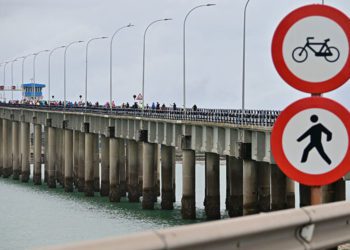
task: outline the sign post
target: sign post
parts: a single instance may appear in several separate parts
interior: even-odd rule
[[[333,7],[322,5],[308,5],[295,10],[285,17],[276,29],[272,43],[272,57],[277,71],[285,82],[291,86],[303,92],[310,93],[313,97],[300,100],[287,107],[281,114],[274,125],[271,142],[273,154],[277,164],[288,177],[301,183],[310,186],[311,198],[311,205],[322,203],[321,186],[329,184],[343,177],[350,169],[349,137],[350,133],[350,112],[339,104],[329,99],[322,98],[321,94],[331,91],[341,86],[350,79],[350,22],[348,16]],[[306,139],[310,142],[305,145]]]

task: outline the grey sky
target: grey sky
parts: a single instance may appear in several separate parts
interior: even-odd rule
[[[111,36],[116,29],[131,22],[136,26],[119,34],[114,44],[114,84],[113,98],[119,104],[127,101],[132,102],[132,95],[141,92],[142,69],[142,42],[144,29],[153,20],[169,17],[175,20],[158,24],[152,27],[147,38],[146,80],[145,95],[146,102],[158,101],[167,105],[175,101],[179,107],[182,103],[182,24],[185,14],[194,6],[205,3],[217,3],[215,7],[201,9],[193,13],[188,21],[187,32],[187,105],[192,106],[195,102],[199,107],[232,108],[241,108],[242,34],[243,9],[246,0],[214,0],[210,1],[194,0],[35,0],[0,0],[1,57],[0,61],[6,61],[45,49],[50,49],[77,40],[86,40],[100,36]],[[308,95],[293,89],[280,78],[272,63],[270,48],[274,31],[281,19],[292,10],[300,6],[321,1],[299,0],[251,0],[248,10],[247,27],[247,48],[246,107],[260,109],[282,109],[293,101]],[[89,49],[89,83],[88,100],[103,102],[109,100],[109,39],[91,42]],[[67,63],[67,97],[71,100],[77,100],[80,94],[84,96],[85,62],[85,42],[71,47],[68,52]],[[51,66],[52,78],[51,91],[55,98],[63,99],[63,50],[53,53]],[[37,57],[37,67],[36,76],[37,82],[47,83],[48,54],[42,54]],[[325,95],[339,101],[345,106],[350,107],[349,95],[350,86],[347,84],[337,90]],[[326,3],[337,8],[350,15],[350,1],[325,0]],[[25,61],[25,80],[29,82],[32,77],[32,57]],[[14,67],[14,82],[21,82],[21,63],[15,62]],[[10,66],[6,71],[7,84],[10,82]],[[0,76],[2,82],[3,67],[1,67]]]

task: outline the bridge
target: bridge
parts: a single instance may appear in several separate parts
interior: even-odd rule
[[[127,196],[130,202],[139,202],[142,195],[142,209],[153,209],[157,196],[161,196],[161,209],[173,209],[175,185],[175,150],[181,151],[183,168],[182,179],[182,218],[187,219],[195,219],[195,196],[196,154],[205,154],[205,209],[207,219],[220,219],[220,195],[226,195],[226,207],[231,217],[295,207],[294,182],[289,179],[280,171],[271,154],[270,143],[271,129],[280,111],[262,110],[232,110],[210,109],[185,110],[179,109],[138,109],[67,106],[40,106],[0,103],[0,110],[0,165],[1,173],[4,178],[12,177],[23,182],[28,182],[30,175],[30,158],[33,151],[34,173],[33,177],[34,184],[41,185],[43,175],[45,181],[50,188],[55,188],[59,182],[68,193],[76,189],[88,196],[93,196],[98,192],[103,196],[109,196],[110,202],[119,202],[122,196]],[[323,202],[345,200],[345,182],[340,180],[334,184],[323,187]],[[219,165],[222,158],[226,160],[227,185],[225,194],[220,194]],[[307,187],[300,185],[300,206],[310,205],[310,191]],[[40,169],[44,163],[44,174]],[[34,136],[31,141],[31,130]]]

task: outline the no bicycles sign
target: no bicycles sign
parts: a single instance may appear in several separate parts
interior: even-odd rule
[[[285,17],[281,22],[275,32],[272,43],[272,55],[275,66],[279,74],[288,84],[297,89],[304,92],[318,94],[328,92],[337,88],[344,84],[350,77],[350,20],[345,14],[334,8],[323,5],[308,5],[295,10]]]

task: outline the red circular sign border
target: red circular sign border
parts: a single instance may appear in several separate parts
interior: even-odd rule
[[[340,104],[330,99],[322,97],[308,97],[297,101],[288,106],[279,116],[276,122],[275,122],[271,136],[271,149],[276,163],[279,167],[287,176],[296,181],[305,185],[312,186],[320,186],[332,183],[340,179],[350,171],[350,114],[348,110]],[[325,109],[335,114],[344,124],[348,133],[348,140],[349,142],[347,152],[341,163],[335,168],[327,173],[316,175],[304,173],[295,168],[289,161],[285,155],[282,145],[282,140],[284,129],[292,117],[299,112],[306,109],[310,109],[311,108],[318,108]]]
[[[279,25],[274,34],[272,44],[272,56],[274,64],[279,74],[287,84],[303,92],[317,94],[328,92],[333,90],[341,86],[349,80],[350,76],[350,19],[343,13],[337,9],[329,6],[314,4],[316,5],[309,5],[296,9],[284,18]],[[290,28],[298,21],[308,16],[322,16],[330,19],[336,22],[344,31],[347,36],[349,44],[349,52],[347,61],[341,71],[334,77],[325,81],[317,83],[303,80],[292,73],[289,69],[284,60],[283,53],[283,43],[286,35]]]

